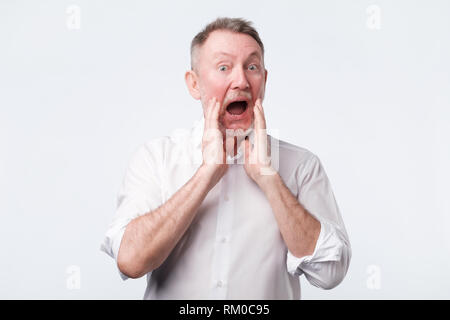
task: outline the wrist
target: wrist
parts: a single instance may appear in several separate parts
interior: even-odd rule
[[[268,189],[269,189],[275,185],[281,180],[281,176],[275,171],[266,171],[268,172],[260,173],[258,176],[255,181],[264,192],[268,191]]]
[[[200,181],[204,182],[208,185],[208,189],[210,189],[214,187],[223,175],[223,173],[217,169],[217,165],[212,165],[203,163],[198,169],[196,173],[196,174],[200,180]]]

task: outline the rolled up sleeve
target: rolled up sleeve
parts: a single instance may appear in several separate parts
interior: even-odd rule
[[[124,178],[117,197],[117,203],[116,212],[108,228],[100,247],[100,250],[106,253],[116,261],[116,265],[121,242],[128,223],[139,216],[156,209],[162,204],[161,176],[162,160],[161,152],[159,149],[158,140],[153,143],[149,143],[139,148],[133,155],[130,161]],[[124,281],[129,278],[118,269],[121,277]]]
[[[310,158],[299,166],[296,175],[298,186],[298,200],[310,214],[314,216],[320,223],[320,233],[314,251],[311,255],[300,257],[296,257],[289,250],[287,254],[287,268],[289,273],[296,276],[300,276],[304,274],[309,283],[317,287],[325,289],[331,289],[337,286],[344,278],[348,269],[351,257],[351,247],[346,230],[327,176],[317,156],[311,154]]]

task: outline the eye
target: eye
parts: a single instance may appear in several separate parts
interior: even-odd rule
[[[223,65],[219,67],[219,71],[226,71],[227,70],[227,66]]]
[[[254,71],[258,69],[258,67],[254,64],[250,64],[252,65],[249,65],[248,69],[252,71]]]

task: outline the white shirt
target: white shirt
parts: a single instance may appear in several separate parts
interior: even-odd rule
[[[147,274],[147,287],[143,299],[300,299],[300,277],[303,273],[312,285],[327,289],[332,288],[341,282],[347,272],[351,255],[350,243],[328,179],[319,159],[308,150],[269,136],[278,148],[278,157],[272,161],[286,185],[304,207],[320,222],[321,228],[313,255],[297,258],[289,252],[283,240],[269,202],[260,188],[247,175],[243,167],[241,149],[233,159],[229,157],[228,161],[236,159],[237,164],[230,164],[226,173],[207,195],[187,231],[162,265],[154,271]],[[191,178],[202,163],[202,141],[204,122],[203,117],[189,130],[177,130],[169,136],[154,139],[142,146],[132,157],[118,196],[117,211],[100,248],[117,261],[118,251],[126,226],[132,219],[156,209],[164,203]],[[253,144],[253,130],[249,140]],[[123,280],[128,278],[119,271]]]

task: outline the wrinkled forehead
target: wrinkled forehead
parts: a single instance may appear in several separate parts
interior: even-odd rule
[[[234,59],[246,59],[254,57],[263,60],[262,51],[258,43],[250,36],[246,34],[222,30],[218,30],[211,33],[206,41],[199,49],[199,59],[211,61],[222,57],[226,57]]]

